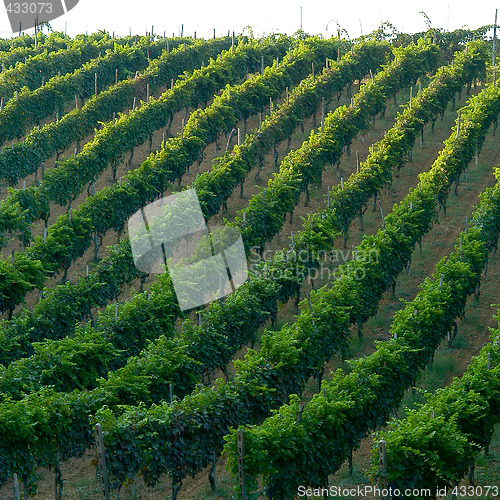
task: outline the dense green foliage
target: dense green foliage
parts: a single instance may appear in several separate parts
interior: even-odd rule
[[[301,420],[297,423],[299,399],[296,395],[274,415],[258,427],[249,427],[244,430],[247,441],[245,467],[249,477],[250,489],[256,489],[256,479],[259,475],[277,498],[289,498],[299,484],[317,485],[324,484],[327,477],[339,468],[351,449],[357,446],[368,430],[384,423],[390,411],[398,406],[406,388],[414,384],[417,375],[429,361],[435,348],[461,315],[467,298],[477,287],[489,251],[496,247],[500,225],[500,191],[498,187],[485,192],[474,218],[474,229],[461,234],[463,253],[452,254],[439,263],[433,280],[424,281],[422,292],[401,311],[396,314],[391,329],[395,339],[378,345],[375,354],[353,362],[350,373],[336,372],[332,382],[323,384],[325,395],[316,395],[304,408]],[[459,174],[473,157],[475,145],[483,141],[485,133],[500,111],[500,86],[490,85],[486,90],[470,100],[461,115],[471,119],[462,125],[458,139],[455,133],[445,142],[445,146],[430,171],[420,175],[421,189],[414,189],[385,219],[385,228],[373,236],[365,236],[358,250],[378,248],[378,262],[352,261],[348,272],[337,282],[354,284],[341,295],[340,303],[364,306],[371,293],[360,285],[365,280],[371,283],[372,293],[376,293],[394,269],[403,270],[403,263],[408,261],[418,238],[429,229],[436,212],[438,193],[446,193],[452,179]],[[236,436],[234,430],[226,440],[233,474],[237,465]],[[365,268],[364,280],[357,279],[361,267]],[[291,348],[292,334],[285,336]],[[298,345],[308,345],[302,340]]]
[[[182,45],[176,49],[175,44],[171,42],[168,53],[166,48],[159,57],[150,61],[148,67],[133,79],[123,79],[127,74],[138,69],[137,63],[146,64],[146,51],[138,48],[120,50],[118,56],[124,63],[118,75],[119,82],[93,96],[83,105],[67,113],[58,121],[48,123],[41,128],[35,128],[26,136],[25,140],[3,148],[0,154],[0,175],[12,186],[20,179],[36,171],[44,161],[66,149],[75,141],[81,141],[94,132],[101,122],[108,122],[120,112],[124,112],[132,107],[134,99],[146,99],[147,84],[153,93],[185,71],[200,67],[204,61],[217,56],[221,50],[229,48],[231,42],[229,38],[206,41],[201,40],[190,45]],[[62,80],[54,80],[54,85],[50,81],[44,88],[44,99],[52,111],[59,101],[61,107],[72,95],[67,93],[73,89],[68,85],[68,92],[62,92],[56,88],[61,86]],[[114,62],[117,56],[116,52],[109,52],[99,64],[98,84],[100,89],[107,83],[114,82],[116,76]],[[91,74],[86,76],[72,74],[69,78],[73,80],[80,79],[85,82],[92,95],[94,81],[93,64],[88,64],[87,68]],[[104,66],[108,66],[103,80]]]
[[[57,288],[55,294],[45,298],[35,306],[32,312],[26,310],[20,317],[3,325],[4,334],[3,349],[4,355],[3,362],[33,353],[27,339],[40,340],[44,337],[55,339],[73,331],[75,321],[88,315],[92,306],[102,305],[116,294],[122,285],[139,275],[132,260],[130,248],[126,241],[119,244],[121,252],[112,251],[109,258],[105,258],[90,277],[80,279],[76,286],[66,285]],[[249,168],[252,158],[241,157],[240,150],[252,150],[253,145],[264,144],[270,145],[276,121],[272,114],[255,134],[251,134],[237,151],[225,156],[220,165],[230,164],[230,168],[212,170],[213,177],[220,180],[223,174],[231,176],[235,166],[244,161]],[[368,44],[366,48],[360,47],[361,65],[359,76],[374,64],[382,62],[386,46]],[[344,63],[340,75],[340,82],[335,66],[322,77],[315,78],[321,88],[329,79],[337,82],[336,91],[341,90],[344,84],[352,79],[354,75],[348,70],[349,66]],[[311,94],[311,86],[299,86],[290,96],[289,104],[281,106],[277,112],[278,116],[283,117],[283,108],[300,108],[304,95]],[[206,188],[212,184],[212,175],[201,176],[206,189],[197,193],[206,215],[205,202],[216,195]],[[127,303],[130,310],[136,310],[138,315],[145,315],[144,306],[139,297]],[[251,332],[268,316],[257,314],[259,321],[253,325]],[[357,65],[357,56],[347,54],[346,58]],[[233,97],[239,92],[237,86],[230,89]],[[271,123],[271,138],[266,134],[268,123]],[[232,336],[235,346],[239,337]],[[163,291],[169,294],[173,293],[173,289]],[[162,289],[169,282],[161,282]],[[257,158],[253,158],[253,164],[257,163]],[[301,77],[301,73],[297,73],[297,78]],[[236,310],[231,315],[238,314]],[[287,123],[296,119],[292,118]]]
[[[225,384],[220,381],[213,390],[201,389],[172,406],[161,404],[148,410],[144,408],[131,408],[116,420],[111,411],[101,411],[98,417],[108,431],[107,444],[111,456],[110,467],[120,482],[137,472],[136,466],[141,467],[147,481],[153,483],[170,468],[177,479],[196,472],[208,463],[213,452],[221,451],[223,437],[234,423],[260,421],[270,409],[284,401],[289,393],[300,391],[308,377],[318,372],[323,362],[341,347],[347,336],[349,317],[346,313],[353,303],[348,298],[361,285],[365,291],[374,289],[374,281],[379,279],[374,272],[386,279],[387,263],[366,262],[361,260],[355,262],[372,269],[363,280],[357,280],[348,272],[335,283],[333,294],[323,290],[311,294],[312,315],[305,306],[294,328],[285,326],[280,332],[267,332],[262,339],[262,350],[258,353],[251,350],[244,360],[236,362],[236,376],[234,381]],[[401,246],[402,238],[398,238],[386,257],[388,261],[394,260],[396,255],[407,253],[407,246]],[[429,220],[434,216],[435,208],[432,204],[422,211]],[[172,438],[177,435],[183,440],[183,444],[172,448]],[[185,432],[187,421],[196,422],[197,431],[193,432],[193,424],[189,424],[189,431]],[[464,149],[459,147],[453,154],[460,158]],[[383,284],[377,283],[375,289],[379,289],[379,299],[383,291]],[[151,452],[151,436],[156,436],[154,445],[155,453]],[[399,263],[391,268],[394,275],[399,271]],[[206,320],[209,325],[213,324],[209,315]],[[394,224],[398,226],[399,211]],[[321,232],[329,239],[323,227]],[[420,229],[425,232],[428,224]],[[383,250],[388,248],[384,240]]]
[[[105,169],[113,161],[118,162],[125,152],[144,142],[155,130],[165,125],[165,121],[184,106],[191,106],[208,101],[214,92],[229,81],[233,82],[244,76],[248,69],[259,67],[261,52],[272,61],[275,55],[285,53],[288,44],[272,42],[244,44],[232,51],[222,53],[220,58],[211,61],[207,67],[196,70],[177,83],[172,90],[167,90],[158,100],[152,99],[142,107],[97,131],[95,138],[85,146],[80,154],[59,164],[58,168],[47,173],[40,186],[17,191],[1,203],[0,221],[4,219],[9,228],[16,221],[22,220],[21,225],[26,232],[30,222],[42,216],[46,219],[50,214],[49,199],[64,203],[72,202],[86,183]],[[124,184],[118,183],[91,196],[73,212],[71,223],[68,215],[63,215],[49,228],[46,241],[38,236],[24,252],[30,262],[41,263],[48,272],[68,268],[72,261],[83,253],[90,244],[94,233],[103,234],[110,228],[122,230],[129,216],[161,193],[162,186],[177,179],[200,154],[204,146],[238,118],[230,107],[223,106],[223,101],[201,112],[193,113],[185,128],[183,137],[168,140],[161,151],[154,154],[137,169],[129,173]],[[5,262],[5,273],[12,273],[0,289],[0,296],[5,298],[0,310],[7,310],[13,301],[10,292],[20,279],[16,263],[19,253],[15,263]],[[264,84],[272,89],[270,93],[277,95],[288,77],[282,69],[269,76],[270,81]],[[247,100],[245,109],[239,112],[244,115],[252,110]],[[25,293],[38,284],[32,280],[31,286],[23,285]],[[274,76],[281,80],[280,87],[275,87]],[[250,88],[255,79],[249,79],[245,87]],[[263,102],[256,102],[253,109],[260,108]],[[23,283],[30,283],[26,277]]]
[[[122,287],[143,274],[134,267],[128,239],[114,246],[89,275],[49,290],[32,309],[0,323],[0,485],[17,473],[31,495],[37,490],[37,467],[58,468],[62,461],[81,455],[93,442],[92,422],[102,422],[113,487],[141,472],[149,486],[167,472],[178,485],[188,474],[194,475],[225,450],[233,473],[237,470],[235,428],[245,424],[247,485],[254,496],[259,478],[272,498],[291,498],[298,484],[322,484],[373,426],[382,424],[431,357],[434,349],[462,313],[467,296],[476,290],[489,251],[496,246],[500,225],[500,169],[496,188],[486,190],[468,231],[461,234],[460,250],[439,262],[435,276],[424,283],[422,293],[395,316],[391,331],[395,339],[379,344],[374,355],[352,363],[350,373],[338,372],[299,414],[299,395],[311,375],[321,380],[323,362],[347,348],[351,324],[360,326],[377,311],[381,297],[411,260],[412,251],[446,202],[450,187],[481,147],[487,130],[500,113],[500,87],[492,85],[463,107],[460,131],[456,127],[429,172],[420,175],[420,184],[385,218],[383,231],[365,237],[355,252],[357,259],[336,269],[339,279],[308,295],[295,324],[262,333],[260,352],[249,349],[244,359],[235,362],[236,376],[209,388],[198,386],[220,368],[224,371],[239,347],[255,340],[259,326],[276,317],[278,302],[299,296],[305,276],[321,267],[334,239],[347,232],[352,221],[404,163],[423,127],[435,120],[462,87],[485,74],[486,45],[472,42],[448,67],[440,67],[430,84],[397,117],[394,125],[350,178],[328,193],[327,207],[311,215],[288,248],[252,268],[250,279],[222,301],[213,302],[201,312],[198,325],[187,319],[178,332],[173,328],[180,315],[169,274],[160,275],[149,292],[139,292],[120,305],[111,303],[95,322],[91,310],[117,298]],[[394,50],[394,58],[376,75],[377,68],[387,56],[387,43],[362,42],[333,64],[338,49],[346,48],[340,40],[305,39],[299,48],[289,37],[243,43],[204,64],[205,59],[229,45],[230,39],[196,43],[160,55],[136,79],[118,83],[53,124],[32,131],[24,142],[0,152],[0,170],[12,183],[37,169],[40,162],[86,136],[98,120],[109,121],[118,106],[125,110],[134,97],[144,99],[146,83],[152,91],[173,79],[179,65],[201,68],[182,76],[174,88],[102,128],[75,158],[69,158],[47,174],[41,186],[15,191],[0,206],[0,229],[21,234],[27,250],[0,261],[0,311],[12,311],[34,287],[42,289],[47,273],[66,271],[98,236],[113,228],[121,233],[130,214],[162,195],[202,155],[206,146],[281,95],[286,86],[297,86],[285,101],[239,146],[215,161],[211,170],[194,181],[206,219],[217,213],[250,171],[272,147],[290,135],[302,120],[353,82],[372,70],[374,75],[347,106],[338,107],[298,150],[287,155],[265,191],[252,199],[236,223],[243,234],[248,253],[280,232],[287,213],[292,213],[301,193],[320,181],[326,164],[335,164],[357,134],[368,129],[373,116],[384,111],[386,99],[436,67],[438,60],[457,49],[440,40],[441,52],[429,40]],[[484,375],[484,355],[471,371],[473,389],[466,394],[463,384],[437,396],[429,405],[459,399],[429,427],[443,433],[424,450],[436,463],[412,481],[458,481],[480,445],[487,444],[498,409],[497,353],[489,350],[496,369]],[[124,180],[95,194],[48,229],[46,241],[39,236],[30,242],[30,224],[40,218],[48,220],[51,201],[70,206],[85,186],[160,128],[170,125],[175,110],[204,106],[192,113],[180,136],[169,140]],[[415,441],[407,456],[398,447],[412,429],[413,422],[386,435],[395,481],[407,482],[405,459],[416,464],[422,455]],[[121,57],[145,61],[142,49],[117,47],[98,61]],[[458,440],[452,449],[441,446],[450,435]],[[31,39],[18,42],[25,51],[33,50]],[[261,68],[261,53],[267,67],[261,74],[247,75]],[[409,419],[424,418],[428,406]],[[314,62],[316,74],[305,79]]]
[[[382,439],[386,442],[387,471],[384,475],[387,483],[400,488],[430,488],[433,492],[446,486],[452,489],[468,472],[481,448],[487,447],[493,435],[494,427],[500,419],[500,329],[491,334],[491,340],[471,362],[461,378],[455,378],[449,386],[439,389],[433,394],[428,396],[428,402],[408,412],[408,416],[403,420],[393,420],[390,424],[390,430],[374,434],[375,441]],[[378,454],[374,449],[371,475],[375,480],[381,473],[378,463]],[[489,201],[485,195],[483,205]],[[500,315],[495,318],[500,321]]]

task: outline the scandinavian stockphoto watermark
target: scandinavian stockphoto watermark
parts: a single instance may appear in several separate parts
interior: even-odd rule
[[[312,487],[299,486],[297,492],[298,498],[320,498],[325,497],[348,498],[443,498],[449,495],[464,497],[482,497],[483,495],[494,498],[499,496],[499,486],[471,486],[439,487],[434,490],[427,488],[406,488],[402,489],[391,487],[383,488],[373,485],[361,485],[354,487],[345,487],[335,486],[310,488]]]
[[[8,15],[12,31],[14,33],[23,31],[53,20],[64,15],[78,4],[79,0],[59,0],[37,1],[28,1],[4,0],[5,7]]]
[[[328,283],[347,275],[356,280],[365,279],[367,263],[379,263],[379,253],[377,249],[364,250],[360,249],[338,248],[332,247],[328,249],[317,250],[308,246],[295,246],[292,236],[292,245],[287,249],[275,251],[269,248],[265,249],[255,246],[250,249],[248,263],[250,273],[254,276],[279,281],[288,279],[291,273],[302,281],[310,284],[323,283]],[[267,266],[262,264],[276,262],[278,265]]]
[[[186,310],[210,303],[231,293],[247,279],[248,273],[243,241],[239,230],[233,227],[215,228],[208,229],[195,189],[190,189],[163,198],[148,205],[131,216],[128,222],[128,229],[135,266],[142,272],[153,274],[160,274],[169,271],[181,310]]]

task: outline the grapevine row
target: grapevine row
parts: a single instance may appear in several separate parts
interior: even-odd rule
[[[34,46],[35,42],[35,38],[30,35],[22,34],[24,35],[8,39],[4,38],[0,38],[0,51],[3,53],[7,53],[13,50],[24,47],[28,48]],[[43,41],[45,39],[45,35],[40,31],[39,36]],[[53,37],[54,36],[60,37],[62,33],[57,32],[53,33]]]
[[[375,354],[355,362],[349,375],[337,373],[331,382],[323,384],[324,394],[315,396],[305,407],[297,424],[299,399],[296,395],[273,416],[266,419],[261,426],[245,428],[246,450],[245,469],[248,474],[249,491],[256,488],[256,478],[261,475],[273,498],[289,498],[299,484],[322,485],[359,443],[369,429],[384,423],[390,409],[397,407],[407,387],[415,383],[416,377],[446,333],[452,330],[455,319],[461,316],[468,295],[476,290],[489,251],[496,246],[500,227],[500,191],[497,184],[496,189],[488,190],[473,219],[474,229],[461,234],[463,253],[454,253],[439,263],[433,280],[426,281],[416,299],[395,315],[391,330],[394,340],[379,345]],[[351,262],[348,278],[356,284],[346,296],[353,305],[370,293],[356,278],[357,271],[363,266],[372,284],[372,290],[379,290],[387,281],[386,273],[392,268],[403,269],[403,263],[408,261],[417,239],[429,228],[437,207],[437,197],[445,195],[450,181],[461,172],[472,157],[476,141],[481,141],[493,120],[500,113],[500,86],[491,85],[461,110],[471,119],[457,139],[455,132],[446,142],[445,147],[429,172],[420,175],[420,189],[414,189],[385,219],[385,229],[372,236],[366,236],[358,248],[362,256],[369,248],[378,250],[378,263],[355,261]],[[233,429],[227,439],[226,448],[234,474],[236,461],[236,433]],[[309,349],[300,340],[296,355],[303,359]],[[313,332],[319,328],[313,310]],[[378,277],[374,272],[374,267],[381,267]],[[271,440],[274,446],[267,449]],[[321,463],[316,462],[321,454]]]
[[[0,122],[2,126],[0,130],[0,142],[18,138],[25,134],[30,126],[39,125],[40,121],[53,114],[63,116],[65,104],[70,101],[75,101],[75,96],[79,97],[82,101],[98,92],[136,72],[144,69],[149,64],[148,53],[151,58],[165,48],[166,40],[132,47],[116,45],[100,57],[93,58],[90,62],[82,62],[82,67],[65,75],[55,76],[44,85],[33,91],[25,86],[14,98],[9,100],[0,113]],[[97,74],[97,92],[95,83]],[[178,43],[173,41],[174,47]]]
[[[62,49],[67,49],[69,44],[71,48],[76,42],[80,46],[86,43],[112,43],[105,48],[112,48],[114,43],[122,46],[126,45],[149,44],[154,40],[149,36],[129,35],[122,37],[111,37],[109,33],[103,32],[94,33],[90,35],[80,34],[76,35],[74,39],[60,32],[51,32],[46,35],[41,32],[37,32],[37,45],[35,48],[35,38],[28,35],[24,37],[17,37],[8,41],[10,49],[0,50],[0,62],[6,70],[15,66],[17,62],[27,62],[29,58],[36,56],[42,53],[54,53]],[[174,43],[175,45],[192,43],[191,37],[181,37],[169,38],[170,44]],[[157,58],[159,54],[154,48],[152,58]],[[27,41],[22,45],[23,38]],[[75,66],[73,70],[78,69]]]
[[[82,39],[78,37],[63,49],[51,53],[44,52],[28,59],[24,62],[19,63],[14,67],[0,73],[0,97],[3,97],[4,105],[14,98],[15,91],[20,92],[25,87],[32,91],[41,86],[43,82],[47,82],[53,77],[59,74],[64,75],[71,73],[109,49],[114,49],[116,45],[129,45],[129,41],[125,39],[114,39],[108,36],[103,36],[96,34]],[[152,45],[152,52],[155,47],[146,36],[141,41],[140,46]]]
[[[2,66],[2,70],[11,68],[18,62],[27,61],[27,58],[34,56],[42,52],[47,51],[48,53],[57,51],[67,47],[68,43],[73,42],[70,38],[59,32],[54,32],[47,35],[40,33],[37,36],[37,46],[35,49],[35,38],[30,36],[18,37],[12,40],[5,46],[5,41],[0,41],[0,63]]]
[[[219,52],[230,47],[230,39],[217,39],[219,40],[200,41],[188,46],[182,46],[169,52],[165,52],[157,59],[152,60],[147,68],[134,79],[122,81],[92,97],[81,107],[66,113],[59,121],[46,124],[40,129],[35,128],[29,133],[24,141],[3,148],[0,154],[0,174],[10,185],[14,185],[20,179],[35,172],[44,161],[66,149],[75,141],[82,140],[94,131],[100,122],[108,122],[116,114],[132,107],[134,97],[146,99],[145,90],[149,84],[151,94],[167,82],[175,78],[185,70],[191,70],[202,65],[202,62],[210,57],[216,57]]]
[[[323,363],[346,344],[349,325],[349,311],[357,299],[357,293],[378,295],[379,299],[388,285],[405,266],[411,255],[411,250],[417,239],[428,229],[437,210],[434,198],[428,199],[424,188],[437,190],[448,184],[450,172],[463,167],[462,163],[469,155],[470,144],[480,140],[500,107],[500,92],[490,90],[470,106],[480,101],[483,117],[476,129],[471,124],[460,136],[460,141],[449,140],[443,154],[434,165],[431,175],[442,175],[434,182],[425,183],[422,175],[422,193],[412,192],[391,217],[386,216],[386,231],[376,236],[366,238],[358,250],[361,256],[367,256],[342,267],[342,278],[336,281],[331,289],[322,289],[310,295],[310,309],[304,308],[295,326],[286,326],[277,332],[266,332],[262,337],[262,350],[258,353],[250,351],[243,361],[237,361],[235,381],[225,384],[220,381],[215,388],[200,390],[171,406],[163,403],[148,410],[144,408],[130,408],[117,418],[111,410],[103,409],[96,417],[107,431],[106,443],[110,460],[109,468],[115,475],[119,483],[138,472],[139,468],[144,472],[146,483],[153,484],[164,473],[171,469],[177,480],[206,466],[214,451],[220,453],[224,436],[235,423],[260,422],[270,410],[286,400],[288,394],[300,392],[309,377],[319,373]],[[443,157],[457,159],[443,172]],[[170,447],[175,435],[182,438],[183,446]],[[413,217],[414,224],[401,224],[401,217]],[[378,252],[379,260],[371,261],[370,251]],[[155,438],[154,452],[149,440],[154,434]],[[412,211],[407,210],[411,200],[414,206]]]
[[[151,156],[137,169],[128,175],[126,182],[102,190],[75,210],[70,223],[68,215],[60,216],[55,224],[49,229],[46,243],[39,236],[26,251],[21,266],[29,259],[33,265],[43,265],[52,270],[67,269],[73,260],[82,254],[89,245],[93,233],[104,234],[110,227],[122,231],[127,218],[143,205],[157,196],[166,182],[171,182],[178,177],[199,157],[205,146],[215,139],[220,132],[235,125],[239,117],[244,117],[259,110],[269,96],[278,95],[293,75],[307,70],[306,60],[313,55],[306,51],[304,56],[295,60],[293,64],[287,62],[260,77],[251,78],[230,96],[228,90],[207,109],[192,114],[181,137],[169,140],[161,151]],[[107,138],[98,132],[96,146],[108,152],[107,157],[98,162],[94,154],[86,154],[84,160],[78,162],[76,158],[68,160],[72,168],[65,169],[61,166],[51,173],[65,181],[76,165],[82,169],[73,175],[88,176],[83,167],[96,170],[96,164],[108,162],[110,153],[116,156],[117,141],[144,140],[149,128],[161,126],[164,122],[163,116],[157,117],[158,123],[143,123],[148,115],[136,112],[137,117],[131,127],[119,126],[128,123],[122,116]],[[254,50],[247,47],[228,53],[226,67],[238,74],[238,70],[245,71],[246,55],[256,54]],[[222,78],[219,67],[225,63],[215,61],[207,67],[207,72],[216,80]],[[196,71],[193,79],[202,81],[203,93],[198,100],[209,91],[208,79],[200,77]],[[152,114],[156,102],[160,108],[169,106],[160,100],[151,102],[147,107]],[[250,102],[250,98],[258,89],[259,101]],[[182,102],[185,86],[181,81],[179,95]],[[273,44],[274,50],[280,50],[278,45]],[[327,43],[324,48],[327,52],[329,48]],[[68,241],[68,232],[73,236]],[[146,130],[138,129],[141,124]],[[148,185],[143,181],[150,178]],[[173,92],[167,91],[167,96]]]
[[[375,44],[355,47],[352,54],[345,55],[338,64],[334,63],[330,71],[326,71],[313,81],[310,77],[301,83],[289,96],[289,102],[284,104],[263,122],[262,126],[231,153],[222,158],[211,171],[220,184],[227,175],[226,187],[231,181],[233,172],[249,171],[258,159],[252,152],[265,151],[275,141],[282,138],[282,131],[293,132],[292,124],[312,110],[305,98],[315,95],[318,102],[325,93],[325,87],[332,92],[340,92],[344,86],[356,77],[361,78],[370,68],[374,68],[382,62],[386,49],[385,45]],[[64,285],[56,288],[56,292],[35,305],[33,313],[27,311],[4,326],[10,339],[28,337],[33,341],[41,340],[43,334],[48,338],[59,338],[71,332],[75,323],[87,313],[92,305],[104,305],[103,295],[107,301],[113,297],[111,290],[117,293],[116,282],[126,282],[138,274],[131,257],[127,258],[123,255],[126,250],[130,256],[130,247],[121,242],[119,254],[123,259],[116,259],[113,268],[116,272],[106,269],[106,275],[102,274],[103,262],[114,258],[116,250],[99,265],[96,273],[87,278],[81,278],[75,287]],[[160,321],[164,326],[162,332],[168,335],[173,327],[165,329],[165,320],[171,310],[155,306],[155,301],[168,296],[176,304],[173,289],[165,286],[164,278],[160,277],[151,297],[152,305],[145,306],[141,293],[128,302],[125,308],[128,315],[126,319],[119,310],[117,321],[107,322],[116,332],[111,334],[114,344],[121,338],[135,340],[125,352],[133,355],[142,344],[143,336],[133,334],[137,324],[147,326],[150,331],[154,330],[151,323],[157,325]],[[197,191],[206,219],[217,205],[209,200],[217,197],[207,187],[213,185],[211,174],[203,175],[205,189]],[[31,347],[18,340],[16,345],[3,346],[3,352],[8,352],[11,359],[34,352]],[[292,111],[289,119],[282,111],[286,109]],[[16,379],[20,382],[19,372],[16,368]],[[107,335],[107,331],[101,327],[101,334]],[[97,283],[103,284],[97,293]],[[122,352],[119,359],[125,359]],[[231,193],[227,189],[226,197]],[[125,334],[124,329],[131,333]]]
[[[455,378],[450,386],[440,389],[430,397],[427,403],[413,410],[408,410],[408,415],[404,420],[391,422],[391,430],[374,434],[376,440],[383,439],[386,444],[387,463],[386,482],[396,488],[430,488],[434,491],[445,486],[452,488],[468,473],[474,462],[480,448],[488,448],[496,425],[500,418],[500,329],[491,334],[491,341],[483,348],[478,356],[473,357],[464,375],[460,378]],[[371,474],[374,480],[383,473],[373,460]],[[488,201],[483,196],[483,204]],[[497,168],[497,179],[500,173]],[[495,318],[500,321],[500,315]]]

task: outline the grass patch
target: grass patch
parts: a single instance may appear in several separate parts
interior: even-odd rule
[[[457,335],[453,341],[452,348],[456,350],[467,350],[472,348],[472,344],[469,337],[461,333],[461,329],[459,328]]]
[[[434,363],[429,367],[425,371],[422,378],[422,386],[429,391],[433,392],[440,387],[442,387],[455,371],[456,367],[456,361],[450,349],[446,348],[436,352]]]
[[[233,485],[229,478],[217,478],[217,490],[213,492],[207,480],[207,482],[200,493],[196,493],[192,500],[216,499],[220,500],[221,498],[225,500],[229,500],[233,498]]]
[[[489,455],[487,455],[483,452],[480,453],[476,460],[476,467],[475,476],[477,485],[486,486],[486,485],[493,486],[500,486],[500,425],[497,424],[490,444]]]
[[[435,352],[434,363],[426,368],[417,382],[419,388],[414,390],[407,391],[400,406],[399,419],[407,417],[406,408],[412,409],[426,402],[424,395],[425,392],[432,393],[447,384],[456,371],[457,363],[451,349],[445,348]]]

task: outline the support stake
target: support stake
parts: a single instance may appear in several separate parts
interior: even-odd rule
[[[245,452],[244,445],[244,434],[243,429],[238,429],[237,436],[238,458],[238,482],[241,489],[242,497],[243,500],[247,500],[246,487],[246,478],[245,473],[243,469],[244,456]]]
[[[104,500],[110,500],[110,496],[105,456],[105,450],[103,438],[102,428],[100,423],[95,424],[95,436],[97,456],[98,460],[99,474],[100,483],[102,498]]]
[[[20,495],[19,486],[18,477],[16,473],[13,474],[14,488],[14,500],[20,500]]]
[[[321,121],[321,131],[323,134],[324,130],[325,112],[326,111],[325,104],[325,99],[326,98],[322,97],[322,104]]]
[[[385,219],[383,211],[383,209],[382,205],[380,201],[378,201],[378,202],[380,209],[382,220],[384,230],[386,228],[385,225]]]
[[[387,484],[386,475],[387,469],[386,452],[385,441],[381,439],[378,444],[379,458],[379,469],[381,473],[380,483],[382,490],[386,489]],[[382,495],[380,500],[385,500],[386,497]]]

